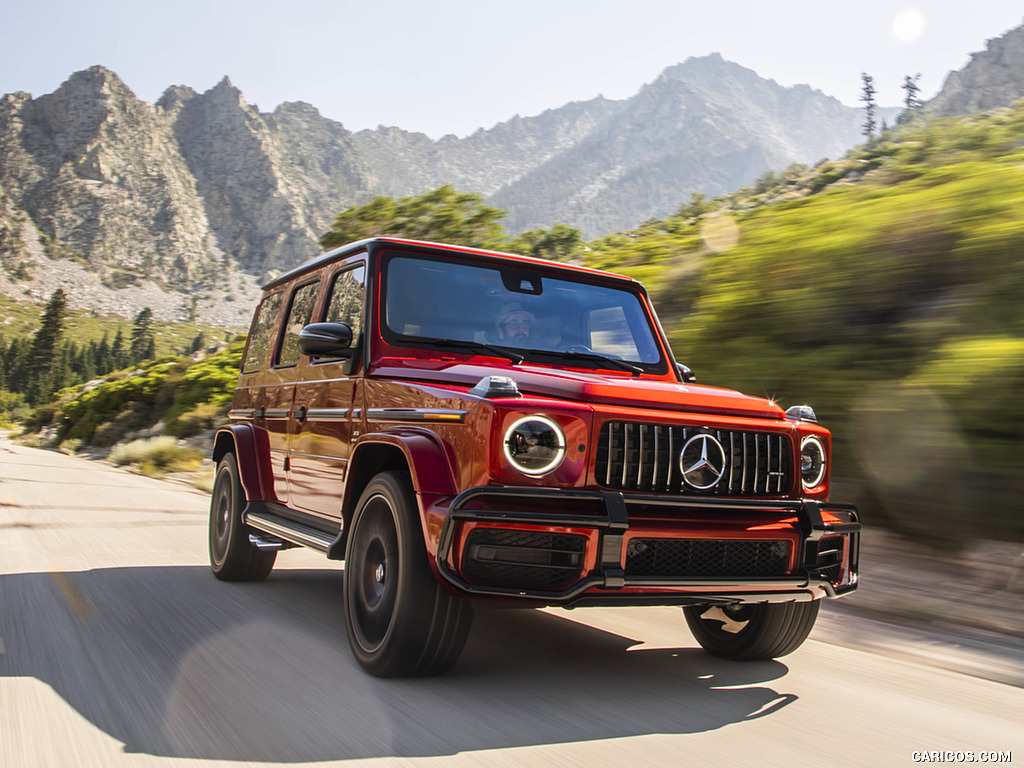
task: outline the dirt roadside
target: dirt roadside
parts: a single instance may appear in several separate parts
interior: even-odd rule
[[[923,662],[1024,688],[1024,545],[1012,542],[974,541],[957,556],[946,556],[915,546],[908,540],[882,530],[868,528],[862,535],[860,579],[858,590],[850,596],[825,603],[812,638],[849,647],[860,647],[895,656],[909,656]]]

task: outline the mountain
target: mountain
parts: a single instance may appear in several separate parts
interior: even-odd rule
[[[809,163],[840,155],[859,141],[863,113],[804,85],[787,89],[713,53],[666,69],[656,81],[643,87],[638,94],[620,105],[578,142],[493,194],[489,202],[508,211],[512,231],[567,221],[591,236],[630,229],[646,218],[667,216],[694,192],[711,197],[736,190],[769,170],[782,170],[793,163]]]
[[[997,38],[987,41],[986,50],[972,54],[970,61],[963,69],[949,73],[939,94],[926,104],[929,114],[938,117],[960,116],[1009,106],[1016,100],[1024,97],[1024,24]]]
[[[804,85],[787,88],[714,54],[667,68],[659,78],[621,102],[601,98],[571,103],[532,117],[518,117],[463,138],[434,139],[394,127],[352,132],[301,101],[279,105],[271,114],[250,106],[228,77],[204,93],[172,85],[154,105],[138,99],[114,72],[97,66],[74,74],[54,92],[37,98],[18,92],[0,98],[0,191],[10,211],[17,211],[19,223],[2,230],[32,244],[3,257],[0,290],[11,295],[55,282],[55,264],[73,264],[93,281],[72,295],[72,301],[117,303],[104,291],[136,290],[142,297],[151,281],[198,296],[198,307],[182,299],[180,293],[162,300],[158,316],[231,311],[242,319],[242,309],[224,301],[238,296],[246,306],[257,281],[316,255],[318,240],[335,213],[377,195],[412,196],[448,183],[507,210],[513,233],[562,221],[582,229],[587,238],[629,229],[652,217],[665,217],[696,192],[709,197],[735,190],[768,171],[839,156],[859,141],[863,113]],[[51,282],[24,286],[25,271]]]
[[[217,252],[209,237],[209,224],[193,178],[175,144],[170,125],[153,106],[138,99],[115,74],[97,67],[74,75],[55,92],[34,100],[23,93],[7,95],[0,102],[0,185],[47,238],[81,259],[110,270],[119,269],[142,276],[155,274],[169,282],[196,282]]]

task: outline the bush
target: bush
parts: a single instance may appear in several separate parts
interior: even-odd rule
[[[242,353],[245,343],[243,339],[233,343],[221,352],[210,356],[192,365],[184,374],[175,394],[174,403],[166,416],[169,429],[173,434],[173,426],[181,415],[193,411],[198,404],[214,403],[225,411],[231,399],[238,376]]]
[[[82,441],[73,439],[71,440],[67,440],[62,442],[59,447],[60,452],[71,456],[82,448]]]
[[[10,427],[27,419],[32,411],[32,410],[21,393],[12,393],[5,390],[0,390],[0,427]]]
[[[168,436],[136,440],[116,446],[110,456],[111,461],[118,465],[137,465],[144,474],[155,476],[161,476],[169,472],[197,470],[201,466],[202,454],[195,449],[179,446],[175,438]]]
[[[129,427],[137,429],[157,422],[173,401],[175,387],[186,367],[185,362],[162,359],[150,364],[145,368],[124,379],[103,384],[83,393],[63,406],[60,439],[76,438],[90,444],[97,427],[106,422],[114,422],[120,417],[133,413],[140,418],[136,419],[128,417]]]
[[[197,363],[188,358],[159,358],[117,380],[109,380],[87,391],[69,392],[67,401],[62,398],[56,419],[51,410],[44,422],[56,421],[60,424],[59,440],[76,439],[98,447],[108,447],[122,440],[128,434],[146,429],[163,420],[168,435],[191,436],[215,425],[226,415],[237,379],[240,359],[245,339]]]
[[[225,406],[217,402],[199,404],[192,410],[177,418],[175,426],[175,434],[181,438],[191,437],[200,434],[205,431],[212,429],[225,419]]]

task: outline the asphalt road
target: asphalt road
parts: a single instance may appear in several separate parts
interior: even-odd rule
[[[962,672],[939,651],[926,660],[892,649],[879,653],[873,623],[829,612],[802,648],[779,661],[739,664],[712,659],[697,648],[678,609],[479,610],[465,654],[451,674],[433,679],[377,680],[360,672],[346,644],[341,605],[342,566],[305,551],[284,551],[272,576],[262,584],[225,584],[213,579],[206,562],[206,496],[184,485],[144,478],[106,465],[0,441],[0,767],[46,766],[289,765],[326,762],[350,765],[538,766],[913,766],[916,751],[1003,752],[1024,763],[1024,689]]]

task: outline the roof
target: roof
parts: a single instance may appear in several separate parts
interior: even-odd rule
[[[534,266],[546,269],[578,274],[582,273],[606,279],[629,282],[642,289],[640,283],[632,278],[618,274],[586,267],[534,257],[457,245],[389,237],[375,237],[354,242],[328,251],[290,270],[263,285],[264,290],[278,286],[326,264],[341,260],[378,244],[389,244],[407,247],[419,251],[436,253],[444,251],[501,260],[518,262],[526,266]]]

